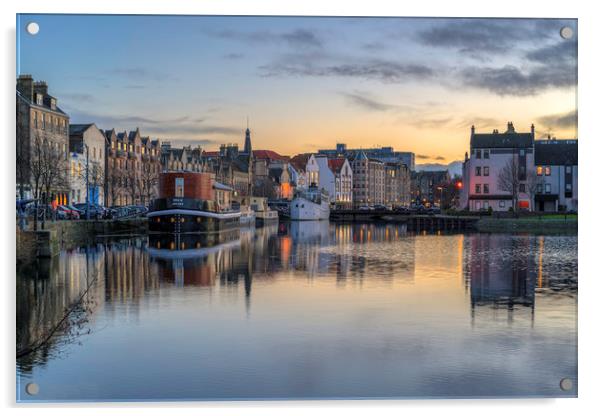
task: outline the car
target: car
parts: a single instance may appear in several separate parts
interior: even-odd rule
[[[80,218],[80,214],[79,210],[78,210],[73,207],[68,206],[70,205],[60,205],[56,208],[58,212],[64,212],[66,216],[67,219],[78,219]]]
[[[395,212],[402,214],[408,214],[410,213],[410,209],[408,207],[400,206],[394,209]]]
[[[89,203],[89,218],[98,220],[105,217],[105,209],[101,206],[95,204]],[[81,211],[80,218],[87,219],[88,215],[88,203],[79,203],[73,205],[77,210]]]
[[[377,211],[386,211],[387,209],[387,207],[385,205],[381,204],[375,204],[374,206],[373,204],[373,209]]]
[[[363,206],[359,206],[358,209],[359,210],[372,210],[372,208],[371,207],[366,205],[361,205]]]

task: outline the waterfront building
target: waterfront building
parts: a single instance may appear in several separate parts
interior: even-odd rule
[[[345,143],[337,143],[335,149],[324,149],[318,150],[318,154],[326,155],[330,157],[345,157],[349,159],[353,158],[360,150],[364,152],[368,158],[376,159],[386,163],[389,162],[401,163],[407,166],[410,171],[415,171],[415,154],[412,152],[408,152],[394,151],[392,147],[382,147],[362,149],[348,149]]]
[[[546,140],[538,140],[534,141],[536,181],[537,179],[534,201],[534,209],[538,211],[578,211],[578,140],[558,140],[549,138]]]
[[[211,172],[215,175],[216,181],[231,187],[234,191],[234,198],[240,202],[242,198],[251,195],[253,187],[252,178],[253,158],[251,153],[239,152],[238,144],[223,144],[217,152],[203,152],[202,156],[205,167],[205,171]]]
[[[450,176],[448,170],[441,170],[437,171],[421,171],[412,173],[411,188],[412,200],[411,202],[428,207],[435,206],[441,207],[442,203],[445,199],[445,191],[451,182]]]
[[[22,199],[31,198],[43,198],[47,202],[53,201],[59,204],[65,204],[69,202],[70,191],[68,171],[69,157],[69,116],[59,107],[57,98],[48,94],[48,85],[43,81],[34,82],[32,75],[20,75],[17,79],[16,96],[16,172],[17,196]],[[45,177],[49,179],[41,182],[40,177]]]
[[[161,160],[161,167],[163,171],[179,171],[200,172],[204,172],[205,165],[203,162],[203,152],[200,146],[193,147],[191,146],[184,146],[181,148],[174,148],[168,140],[161,143],[161,152],[160,156]]]
[[[253,184],[255,192],[254,195],[270,198],[278,198],[291,199],[293,195],[293,191],[289,169],[289,158],[271,150],[252,150],[253,160]]]
[[[410,206],[411,192],[411,175],[408,166],[402,163],[396,162],[387,162],[384,164],[385,174],[385,198],[384,196],[385,205],[393,207],[406,206]]]
[[[491,209],[495,211],[508,211],[510,208],[532,210],[531,196],[535,174],[534,153],[534,140],[535,128],[532,124],[530,132],[520,133],[515,130],[512,122],[508,122],[506,131],[502,134],[496,129],[491,133],[476,133],[473,125],[471,129],[470,154],[466,153],[463,165],[463,185],[460,203],[462,208],[472,211],[486,210]]]
[[[299,154],[292,157],[289,162],[289,170],[291,182],[295,188],[302,189],[306,188],[309,184],[308,179],[308,173],[307,169],[309,160],[312,158],[315,160],[313,154],[309,153],[302,153],[304,154]]]
[[[325,155],[317,154],[314,158],[317,163],[319,171],[317,185],[322,189],[328,192],[330,204],[337,208],[351,208],[353,200],[353,171],[349,162],[345,157],[328,157]]]
[[[86,202],[86,194],[90,203],[104,205],[105,168],[106,162],[105,143],[106,139],[104,134],[94,123],[88,124],[71,124],[69,127],[69,151],[70,155],[69,174],[71,190],[70,203],[81,203]],[[86,181],[89,187],[86,190]]]
[[[385,204],[385,174],[384,163],[377,159],[369,158],[363,150],[359,150],[350,160],[353,178],[352,185],[352,201],[355,208],[365,205]]]
[[[106,143],[105,190],[105,199],[107,206],[137,204],[148,205],[156,197],[158,189],[158,180],[161,169],[161,145],[158,139],[152,140],[148,137],[142,137],[138,128],[134,131],[116,133],[114,129],[105,131]]]

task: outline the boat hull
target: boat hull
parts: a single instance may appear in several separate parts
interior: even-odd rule
[[[290,216],[291,220],[296,221],[324,220],[328,220],[330,215],[330,208],[328,202],[324,200],[319,204],[298,196],[291,201],[290,210]]]
[[[150,233],[170,233],[174,234],[191,233],[204,233],[219,232],[236,228],[240,226],[240,212],[222,213],[216,213],[198,210],[174,209],[168,209],[170,210],[154,211],[147,214],[149,230]]]

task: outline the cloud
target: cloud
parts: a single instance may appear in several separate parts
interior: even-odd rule
[[[501,68],[485,67],[470,67],[466,68],[460,72],[460,78],[464,85],[487,90],[501,96],[526,96],[535,95],[548,89],[555,88],[564,88],[575,86],[577,81],[576,72],[565,65],[537,66],[528,70],[524,70],[512,65],[507,65]]]
[[[245,32],[227,29],[218,31],[204,31],[206,35],[223,39],[233,40],[246,43],[251,43],[255,44],[260,43],[282,43],[287,44],[292,47],[313,48],[322,48],[323,42],[315,33],[305,29],[297,29],[286,32],[277,32],[265,30]]]
[[[468,128],[474,125],[476,130],[484,128],[498,126],[501,124],[499,120],[494,118],[486,117],[480,117],[474,116],[476,117],[467,117],[459,121],[456,125],[457,128]]]
[[[563,129],[576,128],[578,121],[578,114],[576,110],[573,110],[568,112],[559,114],[555,114],[542,116],[536,119],[537,123],[542,125],[548,129]]]
[[[568,24],[573,24],[571,20],[549,19],[455,19],[451,20],[442,20],[431,27],[422,31],[417,34],[417,40],[422,44],[434,47],[455,49],[462,53],[481,59],[487,58],[487,54],[503,54],[516,47],[518,43],[530,44],[535,39],[542,41],[554,37],[559,37],[560,28]]]
[[[223,55],[223,58],[229,60],[236,60],[244,58],[244,54],[240,53],[230,53]]]
[[[435,128],[444,126],[450,123],[454,119],[451,117],[443,117],[441,118],[416,118],[412,120],[408,121],[409,124],[419,128]]]
[[[310,60],[306,59],[304,60],[290,60],[287,62],[279,62],[259,67],[261,76],[268,77],[299,76],[320,77],[341,77],[356,78],[379,81],[385,83],[401,83],[410,80],[420,80],[430,78],[434,75],[434,71],[430,67],[420,64],[410,64],[378,59],[371,59],[360,62],[346,63],[320,64],[315,64]]]
[[[422,154],[416,154],[415,157],[417,159],[423,160],[427,159],[431,159],[431,156]]]
[[[528,52],[525,56],[530,61],[546,65],[556,65],[560,64],[569,66],[576,69],[577,59],[577,42],[573,40],[561,40],[560,42],[535,49]]]
[[[431,160],[442,161],[446,160],[446,158],[442,156],[438,155],[439,156],[434,156],[422,154],[416,154],[415,157],[416,159],[423,160]]]
[[[367,94],[357,91],[353,93],[340,93],[350,104],[365,110],[382,112],[399,110],[401,108],[398,106],[384,103],[368,97]]]

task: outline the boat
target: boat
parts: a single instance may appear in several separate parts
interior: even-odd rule
[[[273,210],[269,207],[267,202],[267,198],[261,197],[250,197],[250,205],[251,209],[255,212],[256,218],[256,225],[261,226],[278,223],[279,216],[277,211]]]
[[[216,232],[239,227],[241,214],[240,210],[232,209],[231,200],[232,188],[215,181],[214,174],[205,172],[162,172],[159,177],[159,196],[153,203],[152,208],[147,214],[150,233],[170,233],[174,234]]]
[[[323,190],[319,190],[316,186],[310,186],[310,188],[298,190],[290,205],[290,217],[292,221],[305,220],[328,220],[330,215],[330,206],[328,193]]]
[[[240,212],[241,212],[240,220],[240,224],[243,226],[255,226],[256,220],[256,216],[255,211],[252,210],[250,206],[241,206]]]

